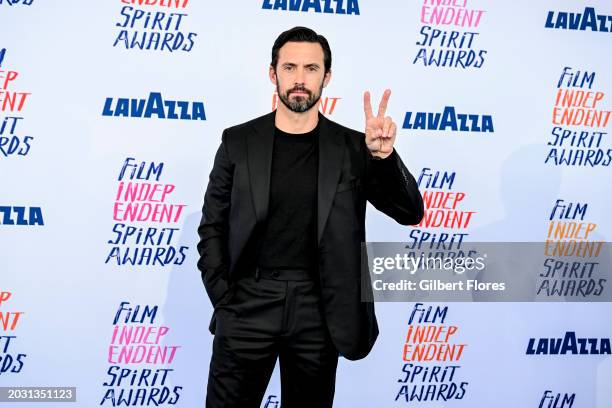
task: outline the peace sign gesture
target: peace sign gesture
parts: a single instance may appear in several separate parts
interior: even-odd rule
[[[396,125],[391,118],[385,115],[389,98],[391,93],[391,89],[386,89],[379,105],[377,117],[373,115],[369,91],[364,92],[364,109],[366,121],[366,128],[365,132],[366,144],[372,155],[383,158],[385,158],[393,152],[393,147],[396,135]]]

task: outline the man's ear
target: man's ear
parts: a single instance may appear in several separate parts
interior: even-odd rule
[[[269,76],[270,80],[275,86],[277,85],[276,76],[276,72],[273,66],[271,65],[269,68]]]
[[[325,74],[324,79],[323,87],[326,87],[330,81],[331,79],[332,73],[331,69]]]

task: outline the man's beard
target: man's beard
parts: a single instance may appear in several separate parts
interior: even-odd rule
[[[314,94],[309,90],[301,86],[296,86],[284,93],[281,92],[277,81],[277,94],[284,105],[290,110],[297,113],[301,113],[307,111],[317,104],[321,96],[323,87],[323,82],[321,85],[318,92]],[[298,96],[290,98],[290,92],[300,91],[307,93],[308,97]]]

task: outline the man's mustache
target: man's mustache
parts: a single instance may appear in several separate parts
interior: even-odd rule
[[[307,95],[311,95],[311,91],[303,87],[296,87],[288,91],[288,95],[289,93],[298,92],[303,92],[309,94]]]

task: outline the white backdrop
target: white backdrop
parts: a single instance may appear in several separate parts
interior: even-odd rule
[[[388,112],[401,127],[407,112],[441,113],[450,106],[459,114],[490,115],[493,132],[399,129],[395,148],[417,179],[423,170],[456,173],[451,191],[466,194],[457,210],[474,212],[468,225],[446,231],[467,233],[470,241],[544,242],[556,201],[588,206],[579,221],[596,225],[588,241],[607,241],[612,232],[609,154],[612,143],[609,130],[612,5],[606,1],[380,1],[180,1],[179,7],[115,0],[100,1],[4,0],[0,2],[0,290],[0,358],[0,386],[77,386],[76,403],[40,403],[36,406],[72,407],[113,406],[112,393],[168,388],[179,395],[160,406],[203,407],[212,336],[207,329],[212,310],[197,269],[196,232],[208,177],[222,130],[272,110],[274,88],[267,78],[271,46],[279,33],[296,25],[308,26],[327,37],[333,52],[332,81],[325,91],[327,117],[352,128],[363,129],[362,91],[371,90],[376,103],[385,88],[393,89]],[[452,380],[405,380],[403,348],[414,303],[377,303],[376,308],[381,334],[370,356],[358,362],[340,361],[335,400],[337,407],[449,406],[552,407],[544,396],[561,394],[557,407],[574,394],[573,407],[612,407],[612,361],[609,354],[527,355],[529,339],[564,338],[567,331],[605,346],[612,336],[610,303],[585,303],[574,297],[570,303],[460,303],[436,304],[448,308],[445,321],[434,323],[459,327],[449,343],[466,345],[458,362],[422,362],[422,367],[459,365]],[[130,370],[168,369],[165,383],[108,385],[114,320],[122,302],[158,308],[154,318],[126,326],[168,327],[157,344],[176,353],[146,364],[116,364]],[[556,125],[553,111],[558,90],[594,92],[583,108],[600,114],[599,124]],[[117,190],[131,181],[163,185],[145,202],[171,212],[118,221],[127,205],[122,199],[115,212]],[[405,241],[424,232],[440,233],[444,228],[405,227],[368,207],[367,232],[368,241]],[[480,67],[425,65],[419,55],[435,55],[440,51],[473,51],[482,57]],[[466,382],[462,397],[406,402],[406,389]],[[600,154],[604,159],[598,164],[557,165],[547,158],[554,147],[567,154]],[[180,118],[138,117],[139,104],[156,106],[155,94],[175,105]],[[177,50],[128,48],[125,41],[145,35],[150,38],[169,36],[178,44]],[[587,147],[567,140],[553,147],[555,126],[600,139]],[[438,11],[475,16],[470,22],[428,23],[435,4]],[[277,408],[281,389],[275,372],[262,406]],[[433,29],[459,33],[455,44],[442,43],[441,35],[423,46]],[[132,164],[146,163],[140,178],[130,178],[131,166],[119,180],[127,159]],[[134,266],[122,258],[138,250],[153,254]],[[586,83],[558,84],[565,67]],[[134,227],[125,244],[118,242],[128,227]],[[180,117],[182,105],[193,118]],[[164,262],[153,261],[159,248]],[[598,277],[607,277],[609,270],[598,270]],[[288,10],[299,3],[306,11]],[[160,110],[169,117],[169,102]],[[158,171],[146,175],[152,163]],[[595,92],[602,97],[593,106]]]

